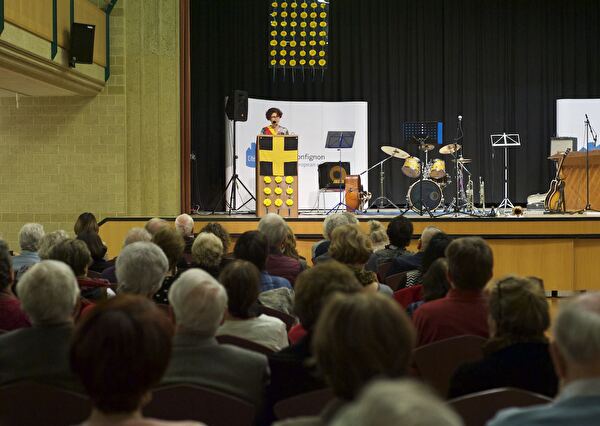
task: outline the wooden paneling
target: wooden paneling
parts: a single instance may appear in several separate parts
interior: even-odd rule
[[[563,164],[563,175],[565,182],[565,198],[567,210],[578,210],[583,209],[586,205],[586,157],[585,153],[577,152],[568,155]],[[594,209],[600,209],[600,177],[600,151],[590,151],[589,155],[590,203]]]
[[[4,0],[4,6],[5,20],[38,36],[51,42],[52,38],[52,1],[48,0],[43,1],[19,0]]]

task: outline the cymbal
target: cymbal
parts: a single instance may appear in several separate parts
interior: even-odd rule
[[[432,151],[435,147],[435,145],[431,144],[423,144],[419,146],[419,149],[423,151],[423,152],[427,152]]]
[[[381,150],[388,155],[392,156],[396,158],[405,159],[411,156],[406,152],[398,148],[391,146],[383,146],[382,145]]]
[[[449,144],[444,146],[440,148],[439,153],[444,154],[452,154],[460,150],[462,145],[454,143],[453,144]]]
[[[472,161],[472,159],[464,158],[458,158],[456,161],[459,163],[465,164],[473,162]],[[450,161],[454,162],[455,160],[453,159]]]

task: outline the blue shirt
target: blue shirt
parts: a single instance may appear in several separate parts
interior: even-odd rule
[[[283,287],[287,288],[291,290],[292,287],[289,281],[285,278],[271,275],[265,272],[261,272],[261,292],[263,292]]]

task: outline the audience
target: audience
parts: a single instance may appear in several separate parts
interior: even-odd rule
[[[149,232],[142,228],[138,227],[134,227],[128,231],[124,240],[123,247],[124,247],[135,242],[142,241],[150,242],[152,238]],[[116,265],[114,264],[107,268],[102,271],[101,278],[105,279],[111,283],[117,283],[118,281],[116,275]]]
[[[357,279],[363,286],[366,290],[392,295],[393,291],[387,285],[381,284],[377,281],[377,276],[374,272],[365,270],[364,265],[368,260],[372,252],[372,244],[368,235],[362,232],[357,225],[343,225],[336,228],[332,233],[329,254],[332,258],[348,266],[354,273]]]
[[[293,231],[290,226],[286,223],[287,230],[286,237],[283,242],[282,247],[282,253],[286,256],[290,257],[299,261],[301,265],[302,270],[309,268],[306,259],[298,254],[296,243],[296,239]]]
[[[552,404],[516,409],[508,409],[500,412],[488,425],[493,426],[524,425],[571,425],[586,426],[597,425],[600,414],[600,293],[585,293],[561,304],[553,328],[554,340],[550,347],[553,364],[561,385],[558,396]]]
[[[143,418],[142,408],[151,398],[151,389],[158,384],[167,366],[171,352],[172,324],[164,317],[153,303],[143,297],[130,295],[123,295],[96,306],[76,329],[70,351],[70,364],[73,371],[80,379],[93,404],[93,410],[84,425],[91,426],[117,425],[122,426],[135,426],[201,425],[195,422],[170,422]]]
[[[16,280],[19,280],[22,274],[30,267],[40,261],[38,253],[40,242],[44,235],[44,230],[43,226],[37,223],[27,223],[21,228],[18,236],[20,249],[21,251],[19,255],[13,257],[12,262],[12,266],[16,276]]]
[[[94,232],[86,231],[82,231],[77,235],[77,239],[83,241],[88,248],[93,262],[89,265],[88,269],[101,274],[106,268],[113,266],[114,262],[105,260],[107,248],[98,234]]]
[[[24,327],[29,327],[31,324],[24,312],[22,311],[20,302],[15,296],[12,290],[14,278],[14,273],[12,267],[12,261],[8,245],[4,241],[0,240],[0,330],[5,331],[9,331]]]
[[[69,346],[73,330],[73,316],[76,311],[79,298],[79,288],[72,270],[64,263],[52,260],[45,260],[33,266],[24,274],[19,283],[19,294],[22,308],[30,320],[32,327],[19,329],[0,336],[0,385],[28,380],[79,391],[81,387],[78,381],[69,368],[68,357]]]
[[[58,230],[45,234],[40,241],[38,252],[38,254],[41,260],[45,260],[49,259],[49,253],[53,246],[65,240],[69,239],[69,236],[67,232],[63,230]]]
[[[379,251],[375,249],[367,264],[366,269],[375,272],[381,264],[392,261],[395,258],[412,254],[407,248],[410,243],[413,232],[413,225],[411,221],[403,216],[395,216],[389,223],[387,229],[387,235],[389,240],[389,244]]]
[[[231,345],[219,345],[215,338],[215,334],[223,319],[227,304],[227,294],[223,286],[207,273],[197,269],[191,269],[181,274],[169,290],[169,298],[175,314],[177,325],[177,330],[173,343],[173,350],[170,362],[162,381],[163,384],[189,383],[214,389],[243,399],[254,404],[258,409],[262,405],[265,386],[268,380],[268,370],[266,356]]]
[[[89,212],[85,212],[80,214],[74,226],[74,231],[76,236],[83,232],[92,232],[98,234],[99,232],[99,226],[96,218],[94,214]]]
[[[326,425],[331,421],[343,406],[354,400],[370,381],[377,378],[399,378],[407,373],[415,340],[414,331],[407,316],[396,302],[389,298],[379,294],[362,292],[354,295],[333,295],[318,319],[312,344],[317,364],[337,398],[328,404],[317,419],[293,419],[277,423],[277,425]],[[396,395],[400,400],[403,395]]]
[[[184,239],[186,245],[185,248],[185,253],[191,253],[192,246],[195,240],[193,231],[194,225],[193,219],[190,215],[186,214],[180,214],[175,220],[175,228],[180,234]]]
[[[408,306],[407,311],[411,317],[418,307],[425,303],[445,297],[450,289],[450,285],[447,279],[448,264],[446,257],[442,257],[435,260],[428,269],[421,280],[422,286],[422,292],[423,296],[422,300],[412,303]]]
[[[373,251],[374,253],[381,250],[385,249],[389,244],[389,238],[383,224],[379,221],[373,220],[368,221],[369,229],[369,236],[372,243]]]
[[[132,243],[124,247],[117,259],[116,264],[116,275],[119,285],[118,289],[120,293],[126,293],[140,295],[151,299],[161,286],[169,267],[169,263],[167,258],[163,251],[155,244],[151,242],[140,241]]]
[[[446,250],[446,255],[448,262],[448,278],[451,288],[446,297],[423,304],[414,313],[413,320],[417,333],[419,346],[455,336],[468,334],[488,337],[487,319],[488,313],[487,304],[482,291],[485,286],[492,276],[493,268],[493,254],[487,243],[479,237],[467,237],[451,241]]]
[[[288,231],[288,227],[284,219],[280,216],[274,213],[269,213],[259,220],[258,230],[266,236],[269,246],[269,256],[268,256],[265,269],[269,274],[282,277],[288,280],[292,287],[298,274],[302,271],[302,267],[299,261],[291,257],[285,256],[282,252],[283,243],[287,236]]]
[[[214,234],[206,232],[202,232],[196,237],[191,250],[192,259],[193,261],[192,266],[200,268],[211,274],[214,278],[218,278],[221,270],[223,251],[223,245],[221,240]]]
[[[446,233],[440,231],[432,236],[423,253],[420,267],[417,269],[406,271],[406,287],[421,284],[423,275],[427,273],[432,263],[436,260],[445,256],[445,250],[452,240]]]
[[[421,268],[424,253],[427,248],[432,237],[436,234],[443,231],[435,227],[428,226],[422,232],[417,245],[418,252],[416,254],[408,255],[403,255],[392,258],[392,265],[386,274],[388,276]]]
[[[484,390],[503,387],[514,387],[553,397],[557,393],[558,382],[550,357],[548,341],[544,334],[550,324],[549,307],[543,290],[537,282],[524,278],[509,276],[490,285],[488,295],[490,338],[484,348],[485,358],[481,361],[467,364],[458,368],[452,378],[448,397],[452,398]]]
[[[169,226],[167,221],[161,218],[154,217],[147,221],[145,225],[144,229],[148,232],[153,236],[160,230],[164,228]]]
[[[206,232],[211,233],[217,236],[221,241],[223,245],[223,253],[228,256],[231,243],[231,238],[229,234],[225,228],[219,223],[209,222],[199,232]]]
[[[351,404],[338,415],[330,425],[335,426],[389,426],[393,425],[412,426],[462,426],[463,423],[459,416],[455,413],[426,386],[416,381],[407,379],[400,379],[395,381],[387,380],[377,381],[368,386],[355,402]]]
[[[323,223],[323,235],[325,239],[314,244],[312,248],[312,258],[313,264],[317,264],[319,262],[330,259],[328,252],[332,234],[337,227],[345,225],[358,225],[358,220],[354,214],[347,212],[340,212],[338,213],[330,214],[325,219]]]
[[[169,269],[160,289],[153,296],[155,302],[163,304],[169,304],[168,296],[168,292],[171,285],[177,278],[180,272],[177,266],[183,255],[185,246],[185,242],[182,236],[177,231],[167,226],[159,230],[153,235],[152,242],[159,246],[167,257],[169,264]]]
[[[227,309],[225,313],[225,320],[217,332],[217,335],[230,335],[250,340],[274,351],[280,350],[288,345],[286,326],[280,319],[263,314],[256,316],[253,309],[258,299],[260,284],[260,272],[252,263],[242,260],[235,260],[226,267],[220,275],[219,280],[226,289],[228,298]]]

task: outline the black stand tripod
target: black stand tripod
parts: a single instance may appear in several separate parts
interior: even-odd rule
[[[234,118],[233,123],[233,144],[232,153],[233,159],[232,163],[233,167],[233,173],[225,188],[214,205],[212,211],[213,215],[216,211],[217,207],[222,199],[226,196],[227,190],[231,187],[229,202],[225,200],[225,209],[229,215],[233,212],[235,213],[242,208],[252,200],[257,200],[239,177],[237,173],[237,163],[238,157],[236,149],[236,124],[237,122]],[[238,190],[238,183],[247,193],[251,197],[240,206],[236,208],[236,198]]]
[[[598,210],[593,209],[590,202],[590,183],[589,172],[590,168],[589,163],[589,136],[591,135],[593,137],[594,145],[595,147],[597,143],[597,134],[591,125],[589,118],[587,114],[585,114],[585,122],[586,129],[585,133],[586,153],[586,206],[581,210],[576,213],[583,213],[589,211],[598,212]]]

